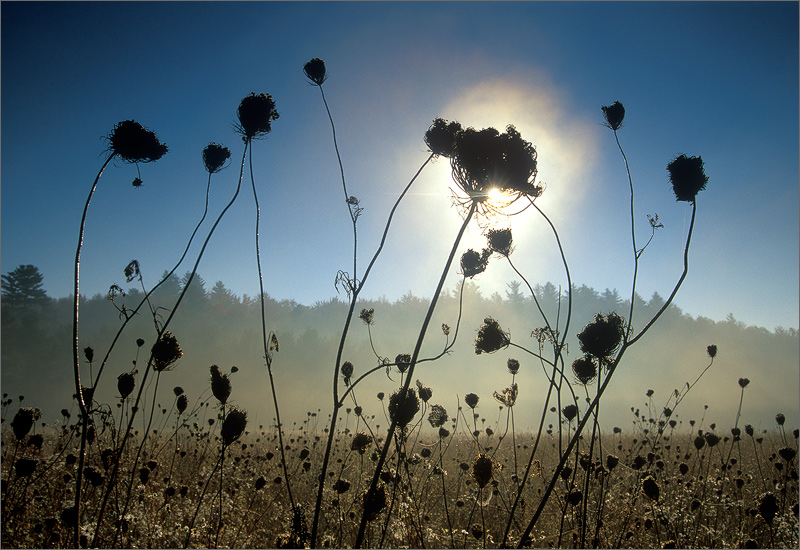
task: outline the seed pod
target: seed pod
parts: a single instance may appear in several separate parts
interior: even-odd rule
[[[476,354],[487,353],[492,353],[506,347],[510,344],[510,339],[508,334],[504,332],[497,321],[490,317],[486,317],[483,324],[479,329],[475,342],[475,350]]]
[[[578,413],[578,408],[575,404],[570,404],[563,408],[562,412],[567,421],[571,421],[575,418]]]
[[[652,500],[658,502],[660,493],[660,489],[658,484],[652,476],[648,476],[643,480],[642,485],[642,489],[645,494]]]
[[[333,488],[338,494],[342,494],[348,491],[351,487],[351,483],[344,479],[339,479],[335,484],[334,482]]]
[[[366,450],[372,442],[372,436],[369,435],[363,432],[358,432],[354,437],[351,443],[351,450],[356,450],[362,452]]]
[[[404,396],[402,396],[403,391],[401,389],[391,395],[388,407],[389,416],[392,421],[395,421],[400,428],[404,428],[413,418],[420,408],[419,401],[416,392],[413,388],[408,388]]]
[[[445,408],[440,405],[436,404],[432,406],[432,407],[430,412],[428,416],[428,420],[433,428],[439,428],[447,422],[448,418],[447,412]]]
[[[341,366],[341,372],[345,385],[349,386],[351,378],[353,374],[354,370],[353,364],[349,361],[345,361]]]
[[[437,118],[426,132],[424,138],[425,143],[433,154],[443,156],[449,158],[453,155],[453,149],[457,134],[462,131],[461,125],[457,122],[448,122],[442,118]]]
[[[325,65],[323,60],[318,58],[313,58],[304,65],[304,72],[311,82],[320,87],[327,78]]]
[[[119,158],[129,163],[145,163],[159,160],[168,150],[166,144],[160,143],[154,132],[146,129],[140,124],[132,120],[126,120],[117,124],[108,136],[109,144],[109,150]]]
[[[221,404],[226,404],[232,389],[230,380],[227,374],[222,374],[218,366],[214,365],[210,366],[211,382],[211,387],[213,395],[216,397]]]
[[[619,460],[617,456],[609,454],[606,458],[606,466],[609,471],[613,470],[618,464]]]
[[[228,412],[222,424],[221,431],[223,446],[229,446],[235,441],[240,438],[244,431],[247,423],[247,413],[243,410],[233,406]]]
[[[718,349],[717,345],[711,345],[707,346],[707,352],[709,356],[713,359],[717,354]]]
[[[36,468],[36,462],[34,459],[26,458],[18,458],[14,465],[15,472],[17,477],[28,477],[32,475]]]
[[[12,429],[18,440],[22,440],[26,436],[33,426],[34,422],[38,420],[41,416],[41,410],[37,408],[27,407],[23,407],[19,409],[11,423]]]
[[[177,409],[179,414],[182,414],[187,409],[188,405],[188,399],[185,394],[181,394],[177,399],[176,404]]]
[[[154,344],[151,349],[154,369],[159,373],[167,369],[183,356],[183,352],[175,336],[170,331],[165,331],[161,336]]]
[[[602,314],[596,314],[593,322],[587,325],[578,336],[581,351],[598,358],[605,358],[611,355],[618,347],[621,343],[624,331],[624,319],[613,312],[604,317]]]
[[[275,104],[272,98],[269,94],[260,93],[259,95],[252,93],[241,100],[237,113],[239,121],[237,129],[247,140],[257,138],[267,134],[271,131],[271,122],[279,118],[279,114],[275,109]]]
[[[621,127],[625,114],[624,106],[619,101],[615,101],[611,106],[601,106],[608,127],[615,131],[616,131]]]
[[[231,156],[230,150],[228,148],[212,142],[207,145],[203,150],[202,157],[205,168],[211,174],[218,172],[224,168],[225,163]]]
[[[490,250],[501,255],[501,256],[508,257],[513,250],[512,247],[512,233],[510,229],[490,229],[487,233],[487,238]]]
[[[462,272],[465,277],[469,277],[471,278],[483,272],[488,265],[488,254],[479,253],[472,249],[468,249],[462,256],[460,262]]]
[[[433,392],[431,388],[423,386],[421,382],[417,379],[416,384],[419,397],[423,402],[427,403],[432,396]]]
[[[493,476],[493,469],[494,465],[492,459],[483,453],[480,453],[473,463],[472,468],[472,474],[480,488],[484,488],[491,480]]]
[[[132,392],[135,386],[135,376],[134,372],[123,372],[118,378],[117,387],[121,397],[123,399],[127,398]]]
[[[509,358],[507,362],[507,367],[509,372],[513,375],[517,374],[519,370],[520,364],[518,360],[511,358]]]
[[[464,400],[467,405],[472,409],[475,409],[479,401],[479,396],[473,393],[469,393],[464,396]]]
[[[362,500],[364,511],[367,521],[372,521],[376,519],[380,513],[387,505],[387,497],[384,484],[381,484],[371,491],[369,490],[365,491],[362,496]]]
[[[597,375],[597,367],[589,354],[585,356],[577,359],[572,363],[572,369],[574,374],[580,383],[585,385],[591,382]]]
[[[770,492],[768,492],[761,496],[759,507],[759,512],[763,519],[771,526],[772,522],[778,511],[778,501],[774,494]]]

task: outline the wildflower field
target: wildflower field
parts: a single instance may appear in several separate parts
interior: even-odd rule
[[[750,379],[739,378],[739,412],[729,426],[718,425],[679,407],[714,363],[720,349],[711,341],[701,348],[705,368],[657,405],[650,390],[646,408],[631,407],[632,424],[605,432],[600,424],[607,406],[606,388],[625,382],[615,376],[631,350],[666,317],[690,269],[691,238],[699,215],[698,196],[710,184],[701,156],[679,155],[666,160],[665,181],[688,216],[679,275],[661,303],[645,304],[636,295],[640,263],[663,224],[655,213],[641,223],[634,206],[635,185],[621,141],[625,109],[620,101],[598,107],[598,117],[619,149],[624,186],[630,189],[630,218],[622,233],[629,242],[631,298],[576,322],[579,296],[557,228],[537,202],[547,187],[538,181],[537,149],[515,127],[478,129],[438,118],[419,133],[429,155],[397,197],[375,251],[359,251],[360,191],[348,185],[324,86],[328,76],[324,61],[315,57],[302,67],[309,83],[317,87],[330,124],[341,177],[341,212],[352,226],[353,255],[336,275],[336,288],[348,299],[338,323],[342,330],[329,355],[312,359],[327,366],[325,379],[294,374],[293,386],[330,388],[325,400],[299,424],[282,421],[286,395],[275,372],[281,360],[281,331],[265,302],[264,270],[280,268],[262,261],[258,175],[252,172],[252,150],[281,120],[272,95],[251,93],[233,110],[242,156],[213,141],[201,152],[209,183],[228,167],[238,171],[238,185],[226,206],[215,214],[206,206],[180,258],[156,285],[146,287],[138,260],[122,269],[126,281],[142,287],[134,294],[115,284],[107,291],[115,323],[103,350],[92,348],[82,330],[87,302],[80,294],[81,253],[92,199],[104,171],[119,163],[136,165],[135,188],[143,184],[139,166],[159,161],[170,149],[150,130],[134,120],[123,120],[108,133],[106,157],[92,184],[81,216],[75,257],[70,346],[73,403],[64,403],[60,421],[43,423],[40,406],[6,394],[2,403],[2,544],[7,547],[331,547],[485,548],[489,547],[654,548],[685,547],[798,547],[798,429],[778,410],[771,430],[755,429],[740,412]],[[166,378],[189,350],[174,318],[191,314],[191,284],[218,226],[240,195],[253,191],[255,259],[259,282],[256,326],[246,335],[256,341],[269,391],[262,404],[272,422],[258,424],[234,398],[240,368],[204,364],[205,390],[192,395]],[[450,163],[453,213],[463,221],[445,258],[439,280],[403,353],[386,354],[374,332],[379,313],[359,297],[391,231],[393,215],[423,169],[435,159]],[[455,408],[438,400],[448,390],[426,385],[422,365],[456,355],[455,343],[469,340],[471,355],[486,357],[507,349],[544,375],[539,410],[518,411],[520,359],[508,358],[494,389],[461,395]],[[506,262],[522,281],[518,287],[533,304],[523,340],[499,318],[465,310],[464,288],[492,262]],[[530,216],[545,224],[560,258],[567,292],[548,305],[514,263],[515,254],[537,252],[516,241],[502,221],[513,215]],[[190,266],[179,292],[166,304],[157,292],[185,261]],[[462,250],[462,236],[474,224],[486,238],[485,248]],[[350,357],[347,342],[358,337],[370,354],[370,365]],[[109,359],[133,349],[136,356],[125,370]],[[451,297],[444,289],[445,278],[456,271],[461,281]],[[380,376],[386,389],[376,394],[360,390]],[[449,322],[439,322],[437,305],[454,312]],[[532,429],[517,429],[521,414]],[[462,326],[477,314],[480,326]]]

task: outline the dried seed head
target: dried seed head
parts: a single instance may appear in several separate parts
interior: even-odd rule
[[[462,131],[461,125],[457,122],[449,122],[440,118],[436,118],[425,134],[424,139],[425,143],[433,154],[443,156],[448,158],[452,157],[454,144],[457,134]]]
[[[485,249],[481,254],[472,249],[468,249],[462,256],[460,262],[462,272],[465,277],[473,277],[483,272],[488,265],[488,261],[491,250]]]
[[[210,142],[203,150],[202,157],[205,168],[211,174],[218,172],[224,168],[226,162],[231,156],[230,150],[226,147],[213,142]]]
[[[168,150],[166,144],[160,143],[154,132],[146,129],[140,124],[132,120],[126,120],[117,124],[108,136],[109,144],[109,150],[119,158],[130,163],[144,163],[159,160]]]
[[[701,435],[699,435],[695,437],[694,441],[694,445],[698,451],[702,449],[705,445],[706,441],[704,437]]]
[[[717,445],[721,440],[719,436],[712,432],[709,432],[705,434],[705,438],[706,442],[709,446],[709,447],[713,447]]]
[[[508,334],[504,332],[497,321],[490,317],[484,318],[484,323],[479,329],[475,344],[475,348],[476,354],[487,353],[491,353],[506,347],[510,344],[510,339]]]
[[[789,447],[784,447],[779,450],[778,453],[787,463],[792,461],[796,454],[796,450]]]
[[[175,386],[173,389],[173,392],[175,396],[179,396],[183,394],[184,393],[184,389],[183,388],[179,386]]]
[[[506,388],[500,393],[496,391],[492,394],[497,401],[510,408],[514,406],[518,395],[518,385],[514,382],[510,387]]]
[[[304,72],[307,78],[314,84],[320,87],[327,78],[327,76],[324,61],[318,58],[313,58],[304,65]]]
[[[567,495],[566,499],[569,504],[573,506],[577,506],[582,500],[582,491],[577,489],[570,491]]]
[[[598,358],[606,358],[613,354],[620,344],[624,333],[624,319],[613,312],[604,317],[602,314],[596,314],[594,322],[588,324],[578,336],[581,351]]]
[[[618,464],[619,463],[619,459],[617,456],[609,454],[606,458],[606,468],[610,471],[614,469]]]
[[[601,106],[608,127],[615,131],[621,127],[625,114],[625,110],[623,106],[619,101],[615,101],[611,106]]]
[[[520,364],[518,360],[511,358],[509,358],[507,362],[507,367],[509,372],[513,375],[517,374],[519,370]]]
[[[216,365],[210,366],[211,384],[212,394],[216,397],[221,404],[226,404],[232,390],[232,386],[228,374],[222,374],[220,368]]]
[[[22,440],[29,432],[33,426],[34,422],[40,418],[42,414],[41,410],[37,408],[27,407],[20,408],[11,422],[12,429],[17,439]]]
[[[597,374],[597,367],[591,355],[586,355],[586,356],[579,358],[573,362],[572,369],[574,374],[580,383],[586,385],[593,381]]]
[[[374,308],[365,309],[360,312],[359,317],[365,324],[370,325],[374,324]]]
[[[709,356],[713,359],[717,354],[718,349],[717,346],[712,344],[712,345],[707,346],[707,352]]]
[[[445,408],[440,405],[436,404],[432,406],[432,407],[430,412],[428,416],[428,420],[433,428],[439,428],[447,422],[448,418],[447,412]]]
[[[778,500],[774,494],[770,492],[768,492],[761,496],[759,507],[759,512],[763,519],[770,525],[777,514],[779,510],[778,504]]]
[[[345,385],[349,386],[354,371],[354,367],[352,363],[346,360],[341,366],[341,372]]]
[[[380,484],[372,491],[368,490],[363,493],[362,497],[362,501],[364,509],[364,513],[367,521],[372,521],[376,519],[384,508],[387,506],[387,497],[384,484]]]
[[[562,409],[562,413],[565,418],[571,422],[575,418],[578,413],[578,408],[575,404],[571,404],[566,406]]]
[[[667,167],[669,175],[677,201],[694,202],[696,197],[697,193],[705,188],[708,178],[704,172],[703,162],[701,156],[693,157],[688,157],[682,154],[669,163]]]
[[[752,425],[750,424],[746,424],[745,429],[746,434],[752,437],[753,437],[754,433],[754,429]]]
[[[169,368],[178,360],[183,356],[183,352],[175,336],[170,331],[165,331],[152,347],[151,352],[153,360],[153,367],[157,372],[161,372]]]
[[[185,394],[181,394],[177,399],[176,404],[177,409],[179,414],[182,414],[187,409],[188,405],[188,399]]]
[[[413,418],[420,408],[419,401],[415,390],[409,387],[404,397],[402,396],[403,392],[402,388],[390,396],[388,408],[389,416],[392,421],[395,421],[400,428],[404,428]]]
[[[409,354],[401,353],[396,356],[395,361],[396,366],[401,373],[403,373],[409,368],[411,361],[411,355]]]
[[[94,352],[93,348],[87,346],[83,349],[86,360],[90,363],[94,362],[93,361],[94,356]]]
[[[498,253],[502,256],[508,257],[513,250],[512,245],[512,234],[510,229],[490,229],[487,233],[487,238],[489,246],[492,252]]]
[[[247,413],[242,409],[235,407],[231,407],[227,413],[221,427],[221,434],[223,445],[228,446],[241,437],[245,429],[247,422]]]
[[[132,392],[135,386],[135,372],[124,372],[118,376],[117,387],[121,398],[124,399],[128,397]]]
[[[372,436],[369,435],[363,432],[358,432],[354,437],[351,443],[351,450],[363,452],[369,447],[372,442]]]
[[[652,500],[658,502],[660,493],[660,489],[658,484],[652,476],[648,476],[643,480],[642,485],[642,489],[646,496],[647,496]]]
[[[775,417],[775,419],[778,425],[784,425],[785,421],[785,415],[782,413],[778,413]]]
[[[339,479],[335,484],[334,482],[333,488],[338,494],[342,494],[348,491],[351,487],[351,483],[344,479]]]
[[[473,393],[469,393],[464,396],[464,400],[467,405],[472,409],[475,409],[479,401],[479,396]]]
[[[423,386],[423,384],[418,380],[416,381],[418,396],[423,402],[427,403],[432,396],[433,392],[431,388]]]
[[[247,140],[256,139],[267,134],[271,131],[271,122],[279,118],[279,114],[275,109],[275,104],[272,98],[269,94],[261,93],[257,95],[252,93],[241,100],[237,113],[239,123],[236,128],[244,137]]]
[[[751,381],[747,378],[741,378],[738,381],[738,383],[742,389],[748,386],[750,382]]]
[[[473,463],[472,468],[472,474],[480,488],[484,488],[491,480],[493,476],[493,472],[494,464],[491,458],[483,453],[480,453]]]

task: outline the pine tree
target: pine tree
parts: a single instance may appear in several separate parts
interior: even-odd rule
[[[19,266],[11,272],[1,276],[2,282],[2,300],[3,306],[15,307],[36,306],[46,305],[50,299],[42,287],[43,277],[38,268],[29,264]]]

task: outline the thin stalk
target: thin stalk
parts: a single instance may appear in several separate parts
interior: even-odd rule
[[[295,507],[295,503],[293,498],[283,440],[282,426],[272,370],[272,357],[269,347],[266,328],[264,294],[263,278],[260,258],[259,235],[260,210],[254,178],[252,162],[252,149],[251,151],[249,161],[251,181],[256,211],[255,240],[257,265],[259,278],[261,319],[264,354],[273,402],[275,410],[281,456],[281,461],[286,482],[286,489],[293,512]],[[271,338],[275,338],[274,332]]]
[[[473,201],[456,238],[441,275],[426,316],[423,322],[406,376],[406,380],[401,390],[401,402],[405,397],[411,382],[424,338],[446,278],[451,266],[459,244],[468,224],[472,218],[477,208],[477,202]],[[375,467],[375,471],[371,485],[366,495],[373,493],[377,486],[382,467],[385,462],[391,440],[397,425],[397,417],[391,423],[380,457]],[[367,522],[366,510],[362,516],[355,546],[357,548],[361,547]]]
[[[614,135],[619,149],[622,155],[625,165],[630,187],[630,205],[631,227],[631,235],[634,258],[634,266],[631,295],[631,300],[625,337],[626,341],[629,336],[631,331],[632,322],[635,299],[635,293],[638,271],[639,258],[640,254],[636,246],[635,229],[634,192],[633,184],[628,161],[619,141],[617,130],[614,130]]]
[[[84,206],[80,224],[78,241],[75,258],[74,275],[73,331],[72,338],[73,372],[77,398],[82,418],[82,432],[78,468],[76,476],[75,507],[76,524],[73,530],[73,544],[75,548],[79,548],[80,536],[81,494],[82,476],[85,460],[86,435],[88,428],[88,407],[84,400],[83,393],[81,389],[79,349],[79,304],[80,298],[79,289],[80,259],[83,243],[86,219],[89,206],[99,180],[106,167],[117,154],[112,152],[106,160],[96,176]]]

